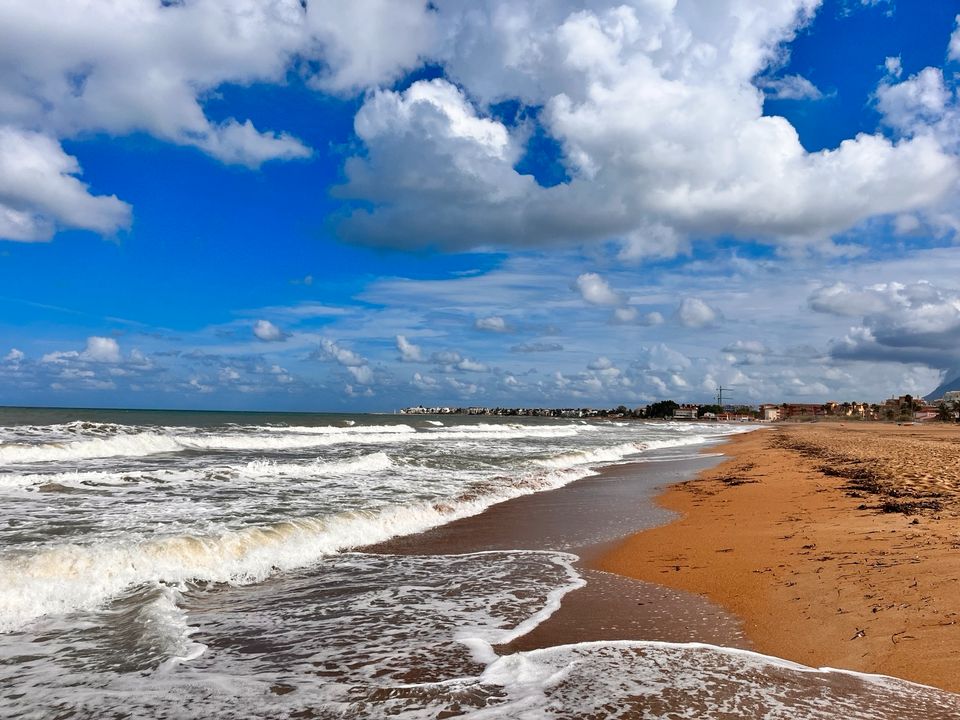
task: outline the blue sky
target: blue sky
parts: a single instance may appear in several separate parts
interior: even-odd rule
[[[909,3],[881,0],[713,0],[406,2],[305,3],[295,0],[119,0],[82,10],[60,0],[0,6],[0,404],[231,409],[390,410],[410,404],[637,405],[660,399],[707,401],[721,383],[741,402],[879,399],[894,393],[924,394],[960,372],[960,282],[956,279],[960,119],[955,80],[960,69],[959,2]]]

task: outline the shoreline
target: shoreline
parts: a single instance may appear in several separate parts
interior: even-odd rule
[[[597,473],[549,491],[517,497],[487,508],[482,513],[425,531],[363,548],[363,552],[394,554],[458,554],[494,550],[533,550],[574,553],[581,558],[574,565],[587,584],[564,595],[559,609],[526,634],[499,648],[500,652],[509,653],[592,641],[647,640],[682,643],[700,642],[743,649],[754,649],[745,637],[739,619],[705,598],[656,583],[598,570],[591,563],[639,529],[669,523],[673,514],[656,506],[653,499],[663,484],[687,480],[724,458],[703,454],[718,446],[712,443],[695,457],[681,459],[655,457],[600,468]]]
[[[647,581],[707,598],[742,620],[751,646],[759,652],[816,667],[832,667],[896,677],[960,693],[960,538],[960,518],[953,492],[960,489],[960,473],[942,471],[951,459],[960,467],[960,451],[954,450],[960,437],[952,428],[915,426],[901,427],[859,423],[778,427],[772,431],[731,436],[719,447],[726,459],[691,479],[665,485],[655,502],[679,516],[669,524],[638,531],[587,564],[594,569]]]

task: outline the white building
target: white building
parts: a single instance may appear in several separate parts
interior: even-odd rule
[[[761,405],[762,419],[765,421],[770,422],[779,420],[781,417],[781,409],[775,405]]]

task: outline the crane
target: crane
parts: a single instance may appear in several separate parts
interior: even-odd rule
[[[721,386],[717,386],[717,405],[723,408],[723,400],[724,392],[730,393],[730,389]]]

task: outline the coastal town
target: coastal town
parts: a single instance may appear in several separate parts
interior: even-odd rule
[[[932,400],[914,397],[908,394],[890,398],[881,403],[856,402],[796,403],[763,403],[758,405],[684,404],[666,400],[632,408],[622,405],[612,408],[544,408],[467,406],[416,406],[403,408],[398,413],[408,415],[451,415],[630,419],[665,419],[715,422],[752,422],[805,421],[837,419],[841,420],[913,422],[960,422],[960,391],[949,391],[941,398]]]

